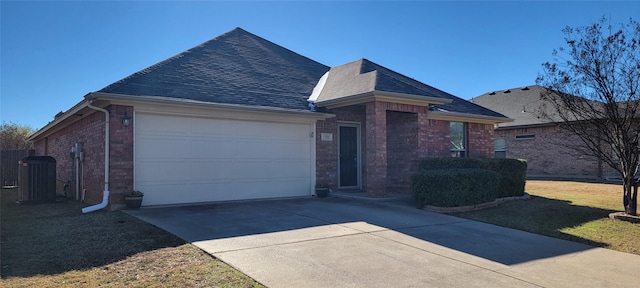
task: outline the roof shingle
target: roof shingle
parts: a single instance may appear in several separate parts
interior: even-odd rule
[[[499,126],[504,128],[508,127],[548,125],[554,122],[541,116],[541,109],[545,109],[542,101],[540,97],[541,93],[545,88],[536,85],[523,87],[514,88],[486,93],[482,95],[470,99],[470,101],[477,104],[500,113],[514,120],[513,122],[505,123],[500,123]]]
[[[159,96],[218,103],[273,107],[291,109],[307,109],[307,99],[317,81],[330,68],[326,66],[239,28],[235,29],[168,59],[135,73],[100,90],[99,92],[140,96]]]
[[[439,98],[451,100],[451,103],[437,106],[441,111],[445,111],[478,115],[503,118],[507,119],[504,115],[465,100],[403,75],[366,59],[362,59],[339,66],[330,68],[328,80],[318,98],[319,102],[370,92],[389,92],[409,95]]]
[[[138,96],[164,97],[215,103],[270,107],[283,109],[308,110],[307,99],[323,74],[329,71],[329,67],[310,59],[239,28],[235,29],[179,54],[135,73],[100,90],[98,92]],[[447,93],[405,76],[366,59],[360,60],[331,68],[330,76],[319,98],[334,97],[341,97],[376,91],[449,99],[453,102],[437,107],[447,111],[496,117],[505,117],[500,114]]]

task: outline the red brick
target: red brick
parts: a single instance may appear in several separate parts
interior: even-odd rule
[[[102,201],[104,186],[105,118],[103,112],[96,111],[87,115],[58,131],[34,143],[37,155],[48,155],[54,157],[57,163],[57,178],[61,180],[72,180],[68,196],[75,198],[75,176],[73,172],[74,161],[70,157],[70,150],[76,142],[82,142],[85,156],[80,169],[82,188],[86,189],[85,201],[89,204],[96,204]],[[122,127],[121,119],[125,112],[129,115],[133,115],[133,107],[112,105],[106,108],[110,113],[110,196],[109,205],[123,204],[122,193],[133,189],[133,126]],[[58,181],[57,191],[62,192],[64,182]]]

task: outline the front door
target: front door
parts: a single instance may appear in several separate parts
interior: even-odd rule
[[[340,124],[339,127],[339,173],[339,187],[344,188],[360,188],[360,172],[359,125],[355,124]]]

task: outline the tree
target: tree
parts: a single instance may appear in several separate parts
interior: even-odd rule
[[[550,106],[542,109],[544,118],[555,120],[562,127],[576,134],[583,141],[582,150],[591,153],[616,170],[623,180],[623,203],[626,214],[637,215],[637,192],[638,184],[637,179],[640,162],[640,72],[640,24],[631,18],[627,24],[620,24],[615,28],[604,18],[594,24],[578,28],[567,27],[563,31],[565,35],[566,46],[553,51],[554,61],[543,63],[543,71],[536,80],[537,84],[547,88],[541,95],[542,102]]]
[[[28,137],[36,131],[28,126],[23,126],[13,123],[7,123],[3,122],[0,126],[0,150],[20,150],[33,149],[33,143],[27,141]]]

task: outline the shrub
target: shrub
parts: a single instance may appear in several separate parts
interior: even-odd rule
[[[501,178],[497,188],[498,192],[498,197],[506,197],[523,196],[525,187],[527,165],[526,161],[523,161],[515,159],[488,159],[489,170],[494,171],[499,174]]]
[[[411,190],[419,208],[429,205],[444,207],[455,207],[479,204],[491,201],[496,198],[496,191],[500,176],[495,172],[483,169],[443,169],[439,170],[423,170],[411,176]]]
[[[497,197],[505,197],[520,196],[524,195],[524,191],[526,176],[527,165],[526,161],[514,159],[490,159],[468,158],[425,158],[420,161],[419,168],[421,170],[459,169],[484,169],[496,172],[500,175],[499,183],[497,187]]]
[[[447,157],[445,158],[425,158],[420,161],[419,166],[419,170],[431,170],[454,169],[486,169],[487,164],[483,163],[488,159],[468,158],[463,158]]]

